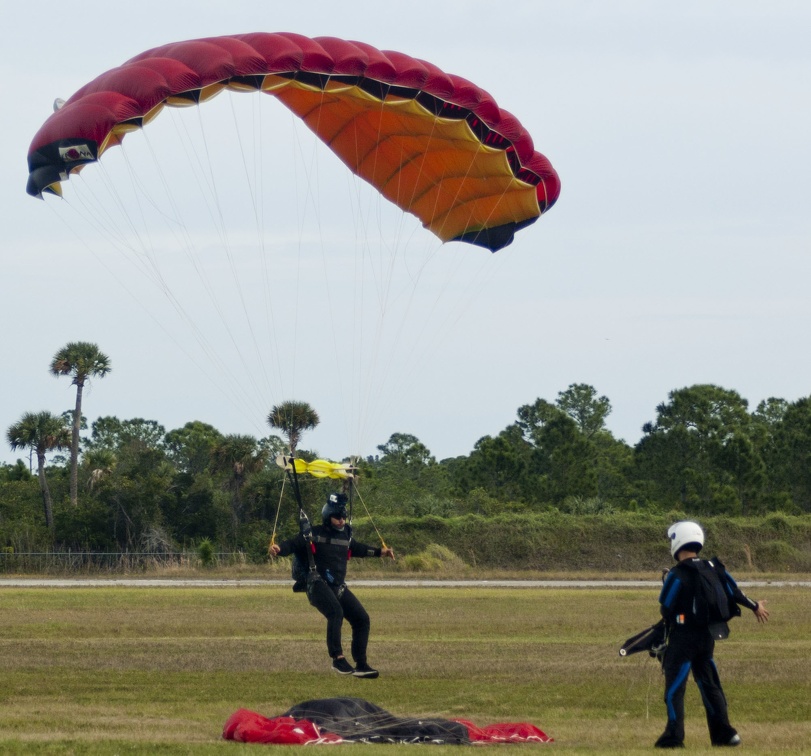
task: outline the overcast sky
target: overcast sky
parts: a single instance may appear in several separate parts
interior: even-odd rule
[[[708,382],[738,391],[753,408],[772,395],[792,401],[811,394],[811,249],[811,45],[811,7],[806,2],[688,1],[670,7],[642,0],[607,2],[525,0],[502,5],[471,0],[269,3],[265,0],[218,2],[142,2],[116,7],[90,0],[69,10],[63,3],[21,4],[0,28],[2,262],[0,276],[4,368],[0,373],[0,427],[4,433],[26,411],[71,409],[75,394],[69,380],[49,375],[52,354],[69,341],[93,341],[110,357],[114,370],[85,393],[85,416],[155,419],[169,430],[199,419],[226,433],[266,434],[264,419],[272,403],[291,398],[309,401],[321,414],[321,425],[302,445],[330,457],[372,453],[395,432],[414,434],[439,458],[469,453],[480,436],[496,434],[515,419],[517,408],[540,397],[552,401],[572,383],[589,383],[612,401],[609,430],[633,445],[672,389]],[[234,271],[210,270],[209,277],[245,277],[233,299],[223,298],[220,326],[198,311],[194,262],[162,257],[171,300],[137,270],[138,260],[99,244],[72,204],[34,200],[25,193],[27,148],[58,97],[66,98],[89,80],[147,49],[170,41],[256,31],[285,31],[355,39],[422,58],[478,84],[519,119],[561,175],[559,204],[496,256],[457,244],[438,245],[427,231],[405,225],[400,238],[418,248],[405,266],[415,284],[402,311],[393,306],[379,341],[365,337],[378,363],[369,367],[333,323],[346,267],[309,272],[307,257],[295,276],[330,282],[288,307],[283,294],[303,286],[282,278],[266,285],[283,314],[282,341],[294,333],[293,345],[272,347],[264,330],[232,353],[233,336],[253,302],[254,269],[233,225]],[[282,224],[265,252],[304,246],[311,235],[340,246],[359,231],[351,210],[330,214],[332,198],[347,194],[346,178],[321,156],[317,189],[300,201],[294,238]],[[140,143],[133,134],[101,160],[113,167]],[[301,191],[296,169],[273,180]],[[207,330],[204,343],[191,337],[187,317]],[[202,260],[210,240],[201,226],[198,246]],[[2,443],[0,462],[19,458]],[[268,351],[285,355],[270,371]],[[155,231],[155,249],[172,244]],[[403,321],[419,329],[403,338]],[[310,228],[315,202],[319,229]]]

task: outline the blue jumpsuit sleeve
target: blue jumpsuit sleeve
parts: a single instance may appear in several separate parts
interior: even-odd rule
[[[661,616],[666,619],[670,619],[674,615],[678,597],[683,585],[682,581],[675,571],[671,570],[668,574],[662,587],[659,598]]]

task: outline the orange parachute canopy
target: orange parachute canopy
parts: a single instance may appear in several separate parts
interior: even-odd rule
[[[185,106],[204,102],[223,90],[262,91],[275,97],[300,118],[350,169],[403,210],[413,214],[442,241],[461,240],[496,251],[511,242],[516,231],[532,223],[556,202],[560,189],[559,177],[546,157],[535,151],[531,137],[515,117],[500,108],[488,93],[459,76],[444,73],[432,64],[398,52],[377,50],[369,45],[330,37],[309,38],[292,33],[253,33],[170,43],[143,53],[87,83],[51,115],[33,139],[28,156],[29,170],[28,193],[41,198],[43,192],[61,194],[60,182],[122,141],[126,133],[144,126],[166,106]]]

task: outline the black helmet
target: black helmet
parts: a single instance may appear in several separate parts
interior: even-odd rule
[[[331,517],[342,518],[347,518],[347,507],[348,497],[342,493],[331,493],[327,501],[322,510],[322,521],[325,526],[329,526]]]

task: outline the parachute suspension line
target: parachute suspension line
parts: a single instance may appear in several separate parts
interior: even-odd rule
[[[470,309],[473,303],[482,299],[482,293],[493,279],[493,272],[496,267],[503,265],[506,259],[505,255],[494,255],[484,250],[464,250],[457,258],[444,277],[434,279],[438,285],[419,331],[419,337],[412,342],[408,360],[416,369],[434,353],[449,343],[450,335],[455,327]],[[465,284],[452,303],[449,294],[454,281],[460,279],[455,274],[464,266],[469,271],[464,278]],[[408,385],[408,381],[413,380],[413,375],[400,374],[395,376],[395,388],[397,395]],[[448,302],[448,312],[439,317],[440,302]],[[472,256],[480,251],[480,258],[474,262]],[[458,253],[448,250],[448,256]]]
[[[281,354],[276,329],[276,319],[271,286],[270,263],[270,255],[265,235],[266,226],[265,205],[265,157],[263,136],[264,130],[264,98],[259,96],[248,98],[252,104],[251,115],[253,152],[258,159],[251,161],[245,159],[245,150],[241,150],[243,158],[243,164],[251,192],[253,214],[256,226],[258,239],[257,247],[262,281],[263,300],[266,329],[271,344],[270,355],[274,372],[275,383],[268,382],[268,393],[271,398],[271,404],[275,404],[273,386],[282,387],[283,379],[279,355]],[[231,97],[231,109],[235,126],[239,137],[239,120],[233,105],[235,100]],[[251,166],[253,166],[253,177],[251,181]]]
[[[348,489],[348,499],[349,505],[348,518],[348,522],[351,527],[352,524],[353,513],[354,495],[354,487],[353,483],[350,479]],[[350,463],[354,468],[355,462],[355,457],[350,457]]]
[[[409,274],[411,285],[406,290],[407,303],[399,322],[393,315],[393,307],[403,293],[395,288],[397,266],[407,269],[408,259],[402,252],[409,240],[405,239],[406,211],[395,211],[396,223],[384,223],[383,210],[394,211],[394,205],[377,193],[364,193],[368,188],[367,182],[351,171],[345,173],[348,189],[346,196],[350,203],[355,230],[354,261],[352,287],[351,339],[348,346],[346,334],[336,332],[337,318],[333,317],[331,323],[336,361],[340,364],[347,361],[346,345],[351,350],[349,370],[340,370],[338,377],[342,384],[340,395],[348,428],[354,436],[348,439],[350,451],[360,451],[368,438],[369,429],[382,415],[389,403],[383,402],[383,396],[396,374],[384,355],[384,346],[390,355],[402,351],[400,347],[419,278]],[[385,104],[382,100],[379,104],[378,136],[382,137],[382,127]],[[360,163],[360,149],[356,140],[356,163]],[[376,172],[376,163],[369,168],[373,176]],[[409,239],[420,230],[415,225]],[[375,151],[373,160],[377,161],[379,152]]]
[[[382,355],[382,346],[386,336],[386,320],[389,316],[396,264],[402,251],[400,244],[405,213],[401,212],[398,218],[398,228],[390,242],[386,237],[382,215],[383,205],[378,195],[377,204],[370,208],[369,217],[377,219],[374,229],[377,239],[376,256],[370,246],[369,224],[362,223],[363,243],[356,257],[356,270],[360,263],[361,298],[356,301],[355,315],[365,325],[363,317],[364,277],[363,272],[368,254],[368,267],[379,275],[371,277],[375,286],[372,292],[377,298],[377,310],[369,347],[369,366],[367,370],[359,369],[355,378],[357,389],[357,452],[362,449],[361,441],[366,438],[367,429],[370,425],[374,409],[380,407],[380,399],[385,389],[385,378],[380,367]],[[366,216],[361,211],[360,181],[355,179],[355,198],[357,202],[359,218],[364,221]],[[385,111],[385,100],[381,100],[378,109],[378,142],[382,134],[381,128]],[[375,151],[371,174],[376,176],[379,151]],[[391,350],[397,348],[399,339],[395,338],[390,345]],[[361,356],[366,354],[365,341],[360,344]],[[405,316],[400,322],[401,328],[405,325]],[[359,364],[360,356],[355,364]]]
[[[317,182],[318,171],[317,150],[318,146],[313,142],[308,155],[305,151],[305,146],[301,139],[294,114],[290,113],[290,127],[294,141],[293,152],[299,157],[293,160],[294,188],[297,230],[295,265],[294,305],[292,313],[292,343],[298,345],[299,322],[301,295],[303,282],[305,229],[310,212],[314,215],[318,238],[323,242],[319,204],[313,193],[313,184]],[[292,367],[289,372],[291,383],[288,391],[291,395],[295,394],[297,379],[297,349],[291,349],[291,358]]]
[[[153,313],[133,291],[127,282],[108,263],[104,256],[100,254],[88,243],[86,235],[79,234],[65,215],[56,210],[56,203],[48,202],[49,212],[54,213],[79,244],[89,252],[94,258],[122,288],[138,306],[142,311],[186,357],[211,384],[215,388],[225,394],[229,402],[237,412],[248,414],[245,408],[238,405],[231,394],[215,381],[210,370],[206,368],[178,337],[168,330],[165,323]],[[146,269],[141,268],[140,272],[159,286],[178,313],[183,314],[190,326],[194,327],[193,321],[189,320],[177,299],[173,297],[170,290],[151,277]],[[93,223],[91,215],[88,219],[88,225],[93,225],[102,237],[111,238],[108,229]],[[80,217],[84,217],[80,209],[81,201],[73,205],[66,199],[62,200],[74,209]],[[130,258],[130,263],[139,268],[138,262]],[[117,242],[111,241],[112,246],[121,247]],[[212,354],[213,362],[217,358],[216,354]],[[198,333],[198,338],[202,335]]]
[[[449,251],[447,256],[443,255],[442,263],[444,266],[446,257],[457,260],[456,266],[449,269],[444,278],[438,277],[431,281],[440,281],[440,288],[436,290],[432,305],[426,313],[422,313],[421,324],[416,336],[407,347],[408,351],[407,364],[411,367],[426,359],[443,341],[442,337],[448,327],[447,321],[435,316],[437,306],[452,283],[457,280],[456,273],[467,258],[460,254],[454,258],[453,251]],[[414,305],[419,282],[435,259],[438,252],[443,246],[433,246],[412,271],[407,264],[412,283],[408,293],[408,300],[405,308],[405,315],[400,322],[395,341],[398,350],[402,341],[401,336]],[[401,386],[413,378],[413,370],[395,372],[392,381],[393,395],[399,395]],[[427,135],[428,141],[427,152],[435,135],[439,117],[433,117],[431,133]],[[367,404],[383,407],[379,397],[372,396],[372,392],[366,392]],[[421,175],[425,165],[424,160],[419,161],[419,171]],[[456,323],[464,311],[465,305],[452,322]],[[475,298],[475,294],[468,293],[467,300],[471,303]],[[426,340],[428,336],[432,337],[434,344],[426,346]],[[381,394],[384,387],[378,386],[377,395]],[[417,198],[413,194],[409,201],[409,205]],[[405,219],[405,212],[401,216],[401,226]],[[415,192],[419,182],[414,181]],[[404,265],[410,258],[404,256]],[[484,264],[481,264],[480,272],[484,270]],[[437,192],[437,203],[441,196]]]
[[[466,255],[458,254],[454,256],[454,252],[446,247],[448,258],[455,259],[455,264],[449,267],[445,277],[439,281],[440,285],[436,290],[429,311],[422,321],[419,336],[411,344],[408,360],[409,364],[418,365],[421,356],[424,359],[446,342],[448,332],[456,325],[478,296],[492,278],[492,268],[495,261],[500,264],[506,256],[500,255],[494,262],[492,253],[480,256],[481,261],[473,274],[473,283],[477,284],[475,288],[468,285],[464,286],[465,295],[460,297],[449,314],[444,318],[434,317],[440,302],[444,300],[454,281],[458,280],[457,274],[464,264],[466,268],[472,267],[468,260],[477,250],[466,250]],[[425,272],[433,257],[432,255],[423,259],[415,273],[417,282]],[[401,373],[395,376],[395,394],[399,394],[401,385],[412,378],[409,374]],[[439,118],[435,117],[432,122],[432,130],[428,137],[429,147],[434,137]],[[473,162],[472,157],[465,175],[469,175]],[[411,291],[412,300],[416,292],[416,282]],[[424,161],[420,162],[420,173],[424,165]],[[481,145],[476,152],[486,149]],[[441,195],[437,192],[437,202]],[[412,303],[410,299],[408,311]]]
[[[219,362],[224,373],[228,373],[227,368],[209,347],[203,333],[172,291],[156,261],[148,224],[144,221],[143,200],[147,201],[155,209],[157,205],[146,190],[130,160],[129,154],[122,144],[119,154],[125,163],[134,197],[128,202],[122,197],[115,182],[110,179],[105,162],[100,162],[93,173],[105,188],[105,197],[100,196],[91,181],[83,181],[72,202],[66,198],[62,200],[83,219],[85,226],[95,229],[100,238],[122,253],[123,257],[147,280],[161,291],[173,309],[187,324],[201,348],[208,354],[209,362],[204,369],[186,347],[144,303],[124,280],[89,243],[87,234],[78,233],[64,213],[56,213],[75,237],[111,275],[143,310],[206,377],[208,381],[226,395],[236,410],[249,416],[247,409],[234,401],[233,393],[219,386],[211,373],[210,364]],[[139,228],[128,208],[137,205],[143,229]],[[147,134],[143,132],[144,143],[150,150],[155,166],[159,166]],[[162,213],[165,221],[171,223],[170,228],[184,228],[182,223]],[[111,213],[111,206],[117,209],[118,219]],[[181,244],[189,257],[187,244]],[[93,210],[88,203],[88,196],[93,204]],[[45,203],[50,207],[56,203]],[[82,178],[81,173],[74,178]]]
[[[388,385],[376,380],[378,363],[381,353],[381,343],[383,339],[383,320],[386,314],[391,293],[393,269],[403,235],[402,230],[396,236],[398,245],[389,257],[389,273],[379,281],[374,279],[378,283],[377,292],[380,299],[380,316],[372,343],[372,370],[367,372],[367,385],[360,391],[359,404],[363,409],[360,413],[362,422],[373,424],[384,411],[383,393],[390,387],[393,396],[399,396],[402,385],[413,378],[412,366],[425,359],[439,345],[448,326],[436,328],[443,325],[442,318],[435,317],[437,306],[446,291],[455,280],[458,269],[462,264],[462,254],[454,258],[451,250],[446,256],[457,261],[456,267],[450,269],[444,279],[438,278],[441,284],[428,311],[413,321],[421,324],[414,339],[408,345],[403,338],[406,326],[412,322],[411,314],[415,306],[417,292],[420,281],[442,247],[434,244],[412,270],[409,264],[411,258],[406,255],[401,256],[411,283],[406,292],[406,301],[403,307],[404,313],[397,326],[390,348],[399,352],[405,347],[409,369],[400,371],[390,371]],[[439,118],[433,117],[431,133],[427,136],[429,148],[434,137]],[[405,225],[406,213],[402,212],[399,217],[400,229]],[[427,336],[432,336],[434,345],[426,347]],[[419,160],[419,173],[423,172],[425,164],[424,160]],[[475,293],[467,293],[468,302],[474,301]],[[466,307],[464,307],[452,322],[457,322]],[[409,206],[416,199],[413,195],[409,200]],[[381,113],[385,105],[382,101],[380,105]],[[378,269],[383,270],[382,260]],[[483,261],[480,271],[485,270]],[[399,181],[403,173],[398,173]],[[415,182],[415,191],[419,183]],[[404,156],[400,162],[405,163]],[[417,231],[415,226],[412,235]]]
[[[118,192],[115,183],[109,180],[104,164],[99,163],[99,174],[106,182],[110,197],[115,200],[120,212],[135,237],[140,240],[141,249],[140,254],[136,253],[135,266],[162,291],[174,310],[186,324],[208,359],[207,365],[203,369],[195,359],[191,358],[211,383],[220,390],[239,411],[252,419],[254,415],[247,401],[240,407],[235,400],[233,386],[240,385],[233,374],[214,349],[205,334],[168,285],[157,262],[152,242],[144,240]],[[149,225],[146,221],[143,209],[144,200],[160,214],[178,245],[192,266],[222,322],[228,326],[210,282],[199,264],[188,229],[188,225],[184,220],[151,139],[148,130],[140,130],[144,145],[150,154],[171,213],[166,213],[150,194],[130,158],[129,152],[122,142],[120,154],[125,162],[133,189],[133,196],[139,209],[145,233],[149,240]],[[211,373],[210,364],[215,364],[226,377],[230,390],[218,385]],[[124,241],[119,246],[124,252],[132,246]],[[185,140],[181,139],[181,143],[191,164]],[[176,133],[180,132],[175,118]],[[187,350],[180,345],[183,353],[188,354]],[[103,203],[97,201],[97,206],[104,207]],[[163,331],[168,333],[164,325],[160,324]],[[169,334],[173,341],[178,342],[176,338]],[[153,320],[157,319],[149,312]]]
[[[227,94],[231,117],[250,199],[250,204],[257,237],[256,249],[259,267],[261,272],[264,310],[269,333],[274,336],[272,304],[267,266],[267,258],[264,235],[264,215],[259,209],[263,207],[262,200],[263,193],[259,179],[262,175],[262,170],[256,171],[257,161],[261,166],[261,141],[252,140],[252,149],[254,153],[259,152],[259,160],[250,161],[254,168],[252,177],[246,154],[246,147],[243,141],[240,123],[234,105],[234,97],[241,96],[229,91]],[[259,396],[263,396],[270,390],[271,384],[265,362],[265,351],[259,345],[253,322],[243,298],[243,309],[264,379],[264,392],[260,392]],[[255,135],[257,127],[254,116],[250,120],[251,134]],[[238,279],[236,265],[232,262],[232,270],[235,280]],[[271,351],[272,355],[279,354],[276,343]],[[250,101],[252,106],[255,106],[257,99],[252,97]],[[257,112],[256,107],[252,107],[252,116]],[[261,108],[259,108],[260,121],[259,128],[261,128]]]
[[[363,319],[358,316],[357,251],[354,256],[354,274],[349,296],[340,295],[337,304],[333,296],[334,282],[329,278],[333,268],[337,263],[339,272],[344,272],[340,262],[342,257],[335,248],[336,242],[332,240],[332,250],[327,251],[322,221],[319,211],[321,204],[317,198],[321,194],[320,173],[320,146],[314,141],[311,153],[311,169],[308,173],[308,198],[312,200],[318,234],[318,247],[321,259],[321,272],[323,280],[333,355],[334,375],[340,385],[338,395],[345,424],[346,442],[351,450],[354,440],[351,431],[356,415],[354,403],[348,399],[356,382],[357,365],[363,342]],[[317,120],[309,127],[318,134],[327,86],[320,93],[320,106],[316,108]],[[341,315],[341,303],[345,298],[350,300],[352,305],[352,316],[348,323]],[[358,219],[354,217],[355,234],[353,243],[356,250],[358,245],[357,235]],[[345,195],[351,200],[352,192],[348,191]],[[317,197],[313,197],[313,183]]]
[[[211,199],[215,205],[212,214],[224,251],[234,285],[238,295],[246,329],[249,334],[258,358],[267,386],[267,372],[245,298],[245,294],[236,267],[232,245],[223,213],[222,205],[213,172],[209,142],[206,132],[206,125],[199,107],[196,107],[196,114],[207,160],[202,172],[207,181]],[[238,355],[249,380],[257,396],[262,396],[261,391],[255,380],[254,373],[250,368],[238,341],[235,337],[232,330],[224,319],[228,335]],[[241,141],[239,141],[240,151],[244,158]]]
[[[150,137],[148,130],[141,130],[143,136],[173,215],[164,217],[186,259],[191,265],[232,345],[239,357],[249,381],[253,382],[253,372],[247,368],[244,356],[208,275],[200,263],[197,247],[189,231],[189,225],[185,220]],[[187,146],[193,141],[185,117],[173,112],[170,119],[192,172],[198,176],[197,185],[204,203],[224,244],[232,272],[241,300],[242,295],[236,275],[228,241],[224,236],[224,222],[213,182],[208,145],[199,108],[197,110],[199,131],[208,161],[208,168],[202,164],[198,153],[192,154]],[[225,386],[217,387],[233,404],[235,391],[241,385],[236,376],[214,347],[209,338],[168,287],[164,292],[207,356],[209,365],[214,364],[225,377]],[[256,408],[247,392],[243,388],[239,393],[240,411],[256,425]],[[151,199],[145,187],[141,186],[141,193],[157,210],[161,206]],[[138,173],[132,166],[127,152],[122,149],[127,161],[130,175],[137,178]],[[159,270],[153,255],[150,259],[155,271]],[[203,372],[207,374],[212,371],[207,367]],[[209,192],[202,191],[207,185]]]
[[[284,494],[285,485],[287,477],[283,475],[282,479],[282,483],[279,500],[277,504],[273,524],[271,537],[268,548],[268,554],[272,556],[272,546],[276,545],[276,537],[279,517]]]
[[[155,149],[148,130],[141,130],[144,144],[152,158],[152,165],[158,176],[171,214],[161,209],[161,204],[155,201],[140,178],[140,172],[134,168],[128,152],[122,143],[121,154],[124,158],[133,184],[133,192],[143,217],[142,199],[149,203],[153,210],[159,213],[177,244],[194,271],[212,306],[244,364],[244,358],[209,278],[200,264],[193,239],[162,166],[162,162]],[[246,391],[234,391],[241,386],[239,381],[195,319],[181,303],[163,277],[155,255],[149,252],[154,246],[142,243],[144,248],[143,257],[149,262],[152,275],[147,274],[160,288],[175,311],[191,332],[207,359],[205,366],[201,367],[196,359],[191,360],[215,387],[244,415],[256,425],[256,408]],[[182,148],[178,153],[185,153],[188,167],[198,175],[198,189],[209,183],[199,178],[205,179],[205,170],[198,161],[196,166],[187,146],[191,138],[182,116],[168,118],[167,125],[171,123]],[[201,190],[201,195],[211,218],[217,217],[217,207],[212,208],[210,196]],[[220,385],[212,374],[211,365],[215,365],[226,380]],[[122,212],[138,234],[126,210]],[[245,372],[251,380],[254,374],[246,368]],[[144,227],[148,232],[149,224],[144,220]],[[177,339],[169,334],[176,344]],[[115,186],[110,183],[111,192]],[[220,214],[220,228],[223,221]]]
[[[161,167],[161,163],[148,132],[142,129],[143,141],[152,158],[152,162],[158,174],[164,194],[172,211],[171,215],[163,211],[159,211],[167,223],[184,255],[191,264],[222,319],[222,314],[210,283],[200,265],[194,250],[194,244],[168,181]],[[156,280],[176,311],[187,322],[203,344],[207,341],[202,331],[196,324],[166,283],[154,254],[154,246],[150,241],[149,245],[144,247],[144,255],[148,262]],[[143,218],[142,197],[155,209],[159,210],[159,203],[152,198],[143,182],[139,178],[127,151],[122,142],[121,149],[134,189],[133,193]],[[144,230],[149,234],[149,225],[143,220]],[[110,188],[111,192],[115,185],[111,182]],[[124,210],[125,217],[130,218]]]
[[[296,145],[301,155],[301,163],[305,168],[306,210],[312,208],[315,218],[317,244],[321,259],[321,269],[331,340],[331,345],[334,356],[334,378],[340,385],[341,390],[337,392],[345,420],[347,443],[351,449],[357,441],[357,432],[352,436],[357,427],[357,405],[352,399],[352,392],[359,383],[358,378],[362,371],[359,367],[364,351],[365,321],[361,314],[364,292],[363,266],[358,249],[363,247],[358,231],[361,224],[357,211],[353,213],[355,231],[353,245],[355,249],[353,274],[349,297],[341,293],[346,290],[336,284],[336,280],[342,282],[348,271],[344,265],[341,245],[342,237],[326,241],[321,211],[322,203],[318,201],[321,191],[321,152],[323,145],[313,137],[308,158],[304,152],[301,139],[296,139]],[[352,180],[359,181],[351,171],[340,171],[349,183],[349,189],[343,197],[351,202],[353,197]],[[317,132],[321,122],[317,120],[308,125],[311,131]],[[345,313],[350,309],[343,304],[345,299],[351,299],[351,319]],[[326,90],[322,89],[320,95],[322,105],[326,99]],[[322,108],[316,107],[317,119],[321,118]],[[336,302],[335,291],[341,292]],[[362,241],[368,244],[366,237]],[[351,210],[356,211],[354,204]]]
[[[82,174],[76,176],[77,183],[81,182],[82,190],[76,193],[74,204],[64,196],[64,201],[78,212],[86,224],[90,226],[113,247],[122,251],[136,269],[165,293],[168,288],[151,260],[147,246],[142,240],[139,246],[127,240],[127,232],[120,222],[116,222],[107,206],[90,182],[82,182]],[[98,178],[106,188],[107,193],[106,197],[111,200],[135,239],[140,240],[142,236],[125,208],[126,204],[121,197],[115,184],[109,179],[105,165],[99,165]],[[96,209],[95,214],[81,192],[86,192],[90,197]],[[77,238],[81,240],[81,235],[74,231]],[[102,258],[94,252],[94,256],[101,260]],[[85,241],[84,246],[90,247]],[[103,263],[108,270],[110,267]]]
[[[386,543],[376,525],[366,504],[361,495],[359,490],[352,480],[352,487],[357,494],[357,496],[362,505],[364,510],[378,537],[383,547],[384,548],[388,548]]]

